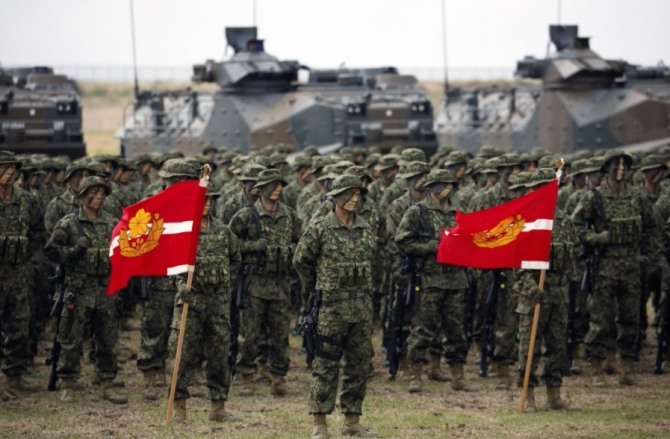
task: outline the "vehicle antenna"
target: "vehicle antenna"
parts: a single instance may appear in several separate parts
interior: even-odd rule
[[[447,42],[446,21],[445,0],[442,0],[441,4],[442,12],[442,21],[443,43],[443,57],[444,79],[444,91],[446,96],[448,89],[448,80],[447,57]]]
[[[131,30],[132,43],[133,59],[134,81],[134,90],[135,98],[138,99],[140,94],[138,80],[136,49],[135,34],[134,17],[133,0],[129,0],[130,6]]]

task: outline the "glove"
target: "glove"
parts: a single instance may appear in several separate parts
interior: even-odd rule
[[[75,250],[77,253],[82,251],[85,250],[88,246],[88,240],[87,238],[82,236],[83,237],[79,237],[75,243]]]
[[[595,244],[605,244],[609,243],[609,231],[603,231],[593,235],[593,240]]]
[[[539,286],[535,286],[527,290],[525,295],[531,299],[537,302],[542,302],[545,294],[543,290],[540,290]]]
[[[178,287],[177,295],[176,296],[177,304],[193,304],[192,300],[193,294],[196,290],[192,287],[190,291],[186,289],[186,284],[184,283]]]

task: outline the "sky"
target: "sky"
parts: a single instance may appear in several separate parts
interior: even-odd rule
[[[216,0],[134,0],[137,58],[139,66],[189,66],[210,59],[222,60],[225,47],[223,32],[224,26],[248,26],[254,24],[254,8],[260,38],[265,39],[266,50],[282,59],[296,59],[310,67],[359,67],[380,65],[443,68],[442,0]],[[66,66],[132,66],[130,0],[0,0],[0,63],[7,66],[32,64]],[[444,0],[447,37],[447,65],[452,68],[514,68],[516,61],[526,55],[545,56],[547,48],[549,24],[558,22],[558,0]],[[656,65],[661,59],[670,64],[670,27],[667,22],[670,12],[670,0],[561,0],[561,24],[579,24],[581,36],[592,36],[591,47],[606,58],[624,59],[635,64]]]

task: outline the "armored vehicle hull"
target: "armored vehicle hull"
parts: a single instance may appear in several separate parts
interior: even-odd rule
[[[432,108],[425,92],[413,77],[400,75],[394,67],[312,71],[294,61],[280,61],[264,52],[262,41],[256,39],[256,28],[226,28],[227,40],[236,52],[227,62],[207,61],[206,65],[194,65],[194,83],[217,83],[218,90],[209,92],[191,91],[139,95],[135,105],[135,110],[118,133],[124,154],[130,156],[140,153],[177,149],[187,153],[199,152],[205,145],[240,149],[244,151],[259,149],[268,144],[286,143],[298,150],[310,145],[333,150],[346,145],[377,145],[384,149],[398,144],[416,146],[431,151],[438,146],[433,126]],[[309,76],[309,81],[299,81],[300,71]]]
[[[630,149],[645,149],[670,143],[670,69],[662,65],[648,68],[629,64],[623,61],[605,60],[590,49],[588,38],[577,36],[578,26],[550,26],[550,38],[557,51],[544,60],[528,57],[517,63],[516,77],[541,80],[541,86],[519,89],[481,89],[455,90],[448,93],[441,113],[438,118],[439,141],[475,152],[481,145],[490,144],[509,150],[525,151],[537,147],[560,153],[567,153],[581,149],[603,149],[619,147]]]
[[[54,74],[50,67],[30,67],[26,68],[0,69],[0,149],[5,149],[20,153],[43,153],[51,155],[66,154],[73,158],[84,156],[86,152],[82,130],[82,111],[78,93],[73,83],[64,76]]]

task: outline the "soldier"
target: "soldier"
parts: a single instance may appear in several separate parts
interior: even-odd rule
[[[547,387],[547,407],[551,410],[574,410],[579,408],[571,406],[561,398],[561,391],[565,350],[568,287],[573,274],[574,258],[574,245],[577,239],[570,219],[557,205],[554,217],[552,236],[550,267],[546,272],[546,278],[543,291],[538,288],[539,272],[535,270],[521,270],[516,273],[516,282],[513,288],[519,299],[516,311],[519,317],[519,384],[524,377],[535,303],[541,303],[541,308],[531,368],[528,396],[525,408],[526,413],[537,411],[534,389],[540,384],[536,373],[540,357],[544,358],[544,364],[542,380]],[[553,169],[540,168],[534,172],[518,174],[510,188],[520,196],[554,180],[556,175]]]
[[[604,157],[601,170],[607,174],[600,186],[585,193],[572,214],[572,218],[578,230],[579,237],[583,244],[598,248],[599,261],[595,276],[595,283],[590,301],[590,325],[586,340],[587,359],[591,363],[592,385],[602,386],[603,361],[608,350],[616,347],[621,357],[622,374],[618,383],[632,386],[635,382],[632,373],[633,362],[637,359],[636,344],[639,322],[640,284],[640,261],[652,260],[655,256],[652,252],[650,238],[654,222],[648,201],[638,195],[624,179],[626,169],[630,167],[633,158],[619,150],[611,150]],[[616,326],[616,340],[612,337]]]
[[[31,313],[31,298],[33,283],[33,267],[29,262],[31,258],[30,249],[43,233],[41,210],[35,198],[27,192],[13,186],[22,165],[10,151],[0,151],[0,228],[0,240],[3,244],[3,251],[0,255],[0,331],[1,364],[4,375],[4,389],[0,387],[0,400],[17,399],[20,390],[34,390],[21,378],[26,369],[29,352],[29,328]]]
[[[74,402],[74,384],[80,373],[80,361],[83,350],[82,346],[87,331],[91,332],[96,347],[95,358],[95,369],[99,379],[103,398],[117,404],[127,404],[127,396],[114,389],[112,383],[118,371],[115,349],[118,338],[119,328],[115,306],[116,298],[107,296],[106,289],[110,271],[109,258],[109,240],[116,221],[103,210],[104,201],[112,189],[101,177],[88,177],[82,181],[78,197],[80,206],[77,212],[66,215],[56,225],[45,247],[45,252],[52,262],[60,264],[64,266],[66,292],[59,330],[59,342],[61,346],[61,353],[58,363],[58,375],[63,381],[62,402]]]
[[[178,330],[184,302],[189,304],[189,311],[184,336],[182,356],[183,364],[179,371],[176,388],[174,420],[186,421],[186,400],[189,396],[188,388],[195,368],[201,360],[203,351],[206,362],[206,374],[211,402],[209,420],[219,422],[237,420],[225,410],[230,382],[230,372],[228,364],[228,353],[230,338],[230,304],[232,287],[240,262],[240,257],[237,239],[227,226],[211,214],[211,207],[220,194],[208,190],[204,206],[192,288],[187,290],[187,274],[177,275],[175,282],[177,291],[174,308],[173,329],[169,342],[174,354],[178,335]]]
[[[430,172],[421,187],[428,194],[424,199],[406,211],[395,234],[395,242],[401,252],[415,259],[417,274],[421,281],[421,290],[418,314],[414,316],[408,340],[408,355],[410,362],[410,393],[421,392],[422,365],[426,363],[429,349],[442,335],[446,338],[444,355],[452,376],[451,388],[458,391],[469,390],[464,381],[463,368],[468,348],[463,326],[464,317],[463,301],[468,284],[465,268],[440,264],[435,261],[439,239],[443,229],[455,226],[455,212],[459,209],[458,198],[455,193],[458,186],[458,179],[447,170],[439,169]]]
[[[361,196],[365,191],[358,176],[344,175],[335,179],[329,195],[335,199],[334,210],[317,221],[306,230],[297,246],[293,262],[302,280],[304,289],[311,292],[311,301],[319,307],[317,327],[317,348],[313,366],[309,411],[314,417],[313,439],[328,438],[326,415],[331,414],[335,407],[339,377],[340,360],[344,357],[343,383],[340,398],[340,407],[345,416],[342,434],[350,436],[371,436],[375,433],[366,429],[359,423],[365,393],[370,360],[372,314],[373,310],[371,290],[371,255],[374,249],[374,238],[369,225],[354,212]]]
[[[243,208],[256,202],[259,196],[259,191],[255,186],[258,175],[267,168],[261,165],[251,163],[245,166],[237,179],[241,188],[240,192],[238,188],[238,193],[230,198],[227,198],[225,203],[221,203],[218,209],[217,216],[224,224],[228,224],[234,215]]]
[[[67,166],[63,182],[67,184],[67,188],[64,193],[50,201],[45,211],[44,218],[44,223],[46,231],[50,234],[58,221],[66,215],[76,211],[80,207],[77,203],[77,195],[79,192],[81,180],[95,172],[86,162],[80,159]]]
[[[278,170],[264,170],[259,176],[254,188],[260,192],[260,198],[254,204],[243,209],[231,218],[230,229],[238,239],[245,268],[245,306],[241,317],[244,340],[241,346],[241,354],[237,367],[242,377],[241,395],[248,396],[254,394],[253,377],[261,339],[268,339],[269,358],[268,359],[271,382],[271,393],[276,396],[284,396],[287,392],[285,380],[289,365],[290,286],[289,277],[294,249],[299,237],[301,228],[295,210],[278,201],[286,182]]]
[[[376,203],[381,199],[384,191],[394,180],[399,171],[398,156],[394,154],[386,154],[388,155],[381,156],[374,167],[374,171],[380,176],[369,186],[369,191],[367,195],[368,199]]]

